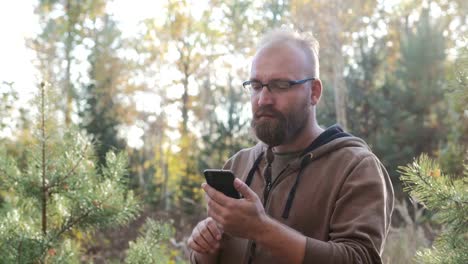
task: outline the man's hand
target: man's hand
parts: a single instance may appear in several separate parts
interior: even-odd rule
[[[268,217],[265,212],[262,204],[256,193],[240,180],[236,178],[234,182],[234,186],[244,198],[242,199],[234,199],[227,196],[206,184],[201,185],[207,194],[208,204],[208,215],[214,219],[217,223],[221,225],[224,230],[231,235],[251,239],[255,239],[256,235],[262,232],[262,228]]]
[[[220,246],[220,242],[222,235],[223,231],[219,228],[214,220],[210,216],[197,224],[187,242],[187,245],[193,250],[201,254],[213,254],[217,252]]]
[[[286,263],[302,263],[305,253],[306,237],[301,234],[297,231],[290,228],[269,217],[265,212],[263,205],[257,194],[244,183],[236,178],[234,182],[234,186],[242,195],[244,199],[235,199],[228,197],[206,184],[201,185],[207,194],[208,204],[208,215],[214,219],[223,229],[227,233],[233,236],[254,240],[265,249],[277,257],[279,261]]]

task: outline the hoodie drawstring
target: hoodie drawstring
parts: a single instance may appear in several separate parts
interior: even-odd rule
[[[292,186],[287,199],[284,208],[282,216],[286,220],[289,216],[289,211],[291,210],[292,204],[296,195],[296,190],[303,171],[306,166],[312,161],[313,155],[314,154],[310,153],[302,159],[300,168],[293,186]],[[265,152],[263,151],[255,160],[255,161],[250,170],[246,180],[245,179],[245,184],[250,187],[250,184],[252,184],[252,181],[255,174],[255,172],[258,168],[258,166],[260,163]]]
[[[257,158],[254,163],[252,167],[249,172],[248,176],[245,182],[247,186],[251,187],[250,186],[250,185],[253,179],[253,177],[264,154],[264,152],[262,152]]]
[[[300,178],[302,176],[304,168],[311,162],[313,158],[313,155],[314,154],[310,153],[304,157],[301,162],[300,169],[295,180],[295,182],[290,191],[283,211],[282,217],[286,220],[289,216],[289,212],[293,202],[297,188],[299,184]],[[264,154],[264,152],[262,152],[256,159],[251,169],[250,170],[246,180],[245,183],[250,187],[254,175]]]
[[[313,155],[314,154],[310,153],[302,159],[299,172],[295,180],[295,182],[290,191],[287,200],[282,216],[285,220],[289,217],[289,213],[294,199],[297,187],[299,183],[300,178],[305,167],[312,161]],[[256,159],[251,169],[250,169],[249,173],[245,182],[249,187],[253,179],[255,172],[258,168],[260,162],[265,152],[262,152]],[[254,242],[253,240],[250,249],[248,261],[248,264],[252,264],[255,256],[256,246],[255,240]],[[267,197],[266,196],[264,201],[265,205]]]
[[[293,201],[295,196],[296,190],[299,183],[300,178],[302,175],[305,167],[312,161],[313,155],[311,152],[310,154],[306,156],[302,159],[299,172],[295,180],[295,182],[290,191],[287,200],[282,216],[286,220],[289,216],[290,209],[292,206]]]

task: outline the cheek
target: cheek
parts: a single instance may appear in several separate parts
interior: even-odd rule
[[[302,98],[297,97],[293,96],[286,96],[288,95],[281,97],[280,99],[276,101],[275,108],[276,109],[282,113],[284,114],[290,111],[295,108],[295,106]]]
[[[277,105],[277,109],[284,114],[286,114],[286,113],[295,115],[298,114],[302,114],[303,110],[309,106],[311,102],[311,99],[305,94],[301,94],[303,95],[286,98],[283,99],[286,99],[281,101],[281,102],[282,103]],[[308,95],[310,96],[310,92]]]
[[[255,113],[258,108],[258,100],[255,96],[251,96],[250,101],[251,103],[251,107],[252,113]]]

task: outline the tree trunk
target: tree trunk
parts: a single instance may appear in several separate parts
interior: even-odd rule
[[[163,188],[164,202],[164,207],[165,211],[169,211],[170,209],[170,192],[168,186],[168,180],[169,176],[168,169],[168,164],[166,163],[164,163],[163,170],[164,179]]]
[[[67,29],[66,37],[65,50],[66,69],[65,75],[65,91],[66,95],[65,110],[65,125],[68,127],[71,123],[71,117],[73,97],[73,90],[71,82],[71,54],[73,38],[72,33],[72,24],[70,0],[68,0],[66,4]]]
[[[348,129],[346,114],[346,96],[347,92],[346,85],[344,79],[344,57],[342,53],[342,41],[340,35],[342,31],[342,27],[337,14],[339,14],[339,9],[337,1],[332,1],[333,8],[330,8],[330,15],[328,16],[330,20],[329,40],[332,46],[333,61],[332,72],[332,84],[334,88],[335,106],[336,113],[337,119],[337,123],[341,125],[344,130]]]

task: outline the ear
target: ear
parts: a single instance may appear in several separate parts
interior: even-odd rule
[[[313,81],[311,85],[311,104],[315,106],[316,105],[317,105],[321,97],[322,93],[322,84],[320,79],[317,79]]]

